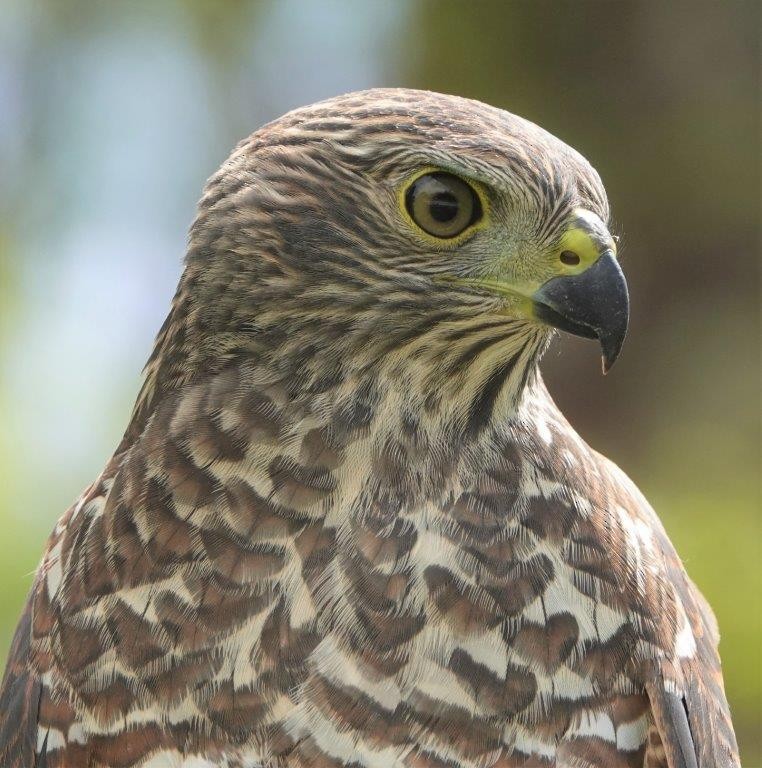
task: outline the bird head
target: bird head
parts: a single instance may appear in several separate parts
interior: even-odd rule
[[[206,186],[190,236],[186,267],[172,310],[148,366],[148,378],[178,383],[240,355],[271,363],[293,382],[304,381],[314,388],[325,379],[341,379],[351,361],[355,373],[384,359],[416,359],[428,383],[474,371],[481,385],[502,371],[532,367],[555,328],[601,341],[605,372],[618,356],[628,324],[627,287],[616,260],[616,246],[607,228],[608,206],[599,176],[582,156],[535,124],[473,100],[412,90],[382,89],[350,94],[289,113],[243,140]]]

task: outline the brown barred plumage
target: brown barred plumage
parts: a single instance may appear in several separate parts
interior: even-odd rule
[[[582,157],[534,125],[474,101],[406,90],[379,90],[344,96],[288,114],[245,139],[207,185],[191,232],[185,272],[146,369],[145,382],[123,440],[100,477],[62,518],[51,536],[13,646],[0,697],[0,764],[13,768],[212,766],[235,768],[302,766],[436,768],[738,766],[737,749],[722,686],[714,618],[684,570],[653,510],[619,469],[584,445],[553,404],[536,369],[551,329],[513,314],[501,298],[441,277],[498,274],[513,282],[552,279],[549,263],[535,256],[555,246],[574,209],[582,208],[607,221],[607,202],[599,178]],[[490,188],[490,226],[457,248],[438,250],[403,221],[395,193],[408,175],[426,167],[445,168]]]

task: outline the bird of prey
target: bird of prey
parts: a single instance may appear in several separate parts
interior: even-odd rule
[[[124,437],[100,476],[59,521],[48,543],[13,643],[0,696],[0,764],[5,768],[283,768],[519,768],[727,767],[740,765],[717,653],[718,631],[711,610],[689,578],[655,513],[624,473],[581,441],[544,388],[537,364],[556,329],[599,340],[606,370],[618,356],[628,324],[628,292],[608,227],[608,203],[599,176],[582,156],[534,124],[476,101],[418,91],[384,88],[346,95],[289,113],[243,140],[206,186],[190,235],[184,274],[145,370],[144,382]]]

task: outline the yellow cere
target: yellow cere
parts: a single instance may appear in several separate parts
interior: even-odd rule
[[[597,215],[584,209],[575,209],[572,219],[576,225],[565,231],[560,240],[558,248],[560,274],[579,274],[591,266],[605,251],[609,250],[616,254],[616,245],[603,222]],[[568,250],[579,257],[579,264],[566,264],[561,262],[560,254]]]

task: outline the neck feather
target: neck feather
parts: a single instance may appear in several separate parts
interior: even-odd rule
[[[550,335],[537,326],[498,315],[476,314],[473,307],[459,313],[426,306],[408,306],[359,316],[351,305],[311,311],[291,306],[259,313],[254,321],[225,323],[193,310],[187,290],[180,286],[171,311],[158,336],[125,439],[129,444],[140,434],[157,404],[167,395],[233,365],[244,365],[253,372],[253,381],[264,387],[279,386],[300,411],[340,412],[381,411],[390,433],[414,415],[429,433],[447,433],[455,439],[478,438],[494,420],[509,419],[516,412],[525,392],[537,380],[539,360],[547,345]]]

